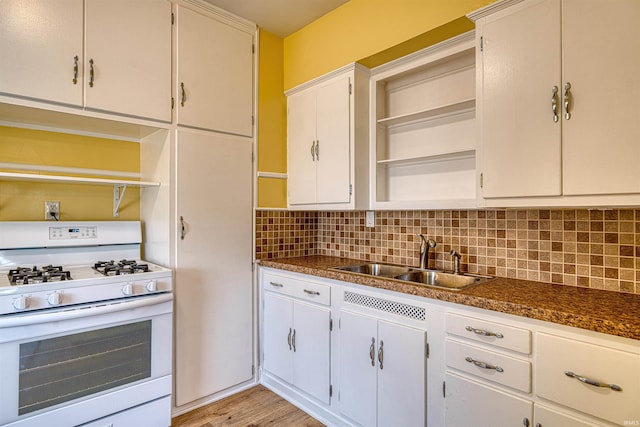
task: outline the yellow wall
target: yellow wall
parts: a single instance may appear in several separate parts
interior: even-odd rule
[[[259,39],[260,43],[259,62],[258,105],[258,172],[272,172],[286,174],[287,170],[286,131],[286,98],[284,94],[283,77],[284,73],[283,48],[283,39],[260,29]],[[274,178],[258,178],[258,208],[287,208],[286,180]]]
[[[51,132],[0,126],[0,162],[37,165],[109,170],[123,172],[139,172],[140,158],[139,143]],[[5,221],[25,220],[44,220],[44,201],[60,201],[61,220],[113,220],[113,186],[105,186],[58,184],[0,180],[0,220]],[[129,187],[121,204],[119,220],[139,220],[139,189]],[[41,173],[37,172],[24,171],[30,173]]]
[[[492,2],[493,0],[352,0],[284,39],[284,89],[289,89],[314,78],[345,65],[377,54],[458,19],[470,12]],[[429,45],[415,46],[417,50]]]

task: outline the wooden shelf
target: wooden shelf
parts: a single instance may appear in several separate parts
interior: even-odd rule
[[[140,187],[156,187],[160,186],[160,182],[153,182],[117,179],[97,178],[71,176],[53,175],[34,174],[26,173],[0,172],[0,181],[23,181],[42,182],[57,183],[80,184],[101,185],[116,186],[121,187],[125,186]]]
[[[465,113],[470,112],[475,110],[475,99],[468,99],[462,101],[437,107],[406,114],[379,119],[377,121],[378,124],[388,127],[407,124],[420,121],[427,121],[434,120]]]
[[[381,166],[391,166],[415,164],[423,164],[446,161],[456,160],[475,157],[475,149],[466,150],[455,152],[432,155],[419,156],[403,158],[379,160],[376,163]]]

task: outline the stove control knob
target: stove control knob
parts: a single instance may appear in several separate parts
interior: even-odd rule
[[[131,283],[125,284],[127,285],[122,286],[122,294],[126,296],[130,296],[134,294],[133,284]]]
[[[22,295],[17,297],[17,298],[13,300],[13,305],[16,310],[24,310],[29,307],[30,303],[30,301],[29,297]]]
[[[60,305],[62,302],[62,296],[59,292],[55,292],[49,295],[48,294],[47,300],[49,304],[49,305],[54,306]]]
[[[150,280],[146,283],[145,287],[148,292],[156,292],[157,290],[157,281],[155,280]]]

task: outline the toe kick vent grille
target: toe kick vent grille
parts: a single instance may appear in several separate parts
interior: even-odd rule
[[[348,291],[344,292],[344,301],[348,303],[371,308],[380,311],[390,313],[417,320],[426,320],[426,310],[423,308],[384,299],[360,294]]]

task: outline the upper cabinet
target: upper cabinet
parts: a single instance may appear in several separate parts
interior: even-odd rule
[[[371,196],[373,209],[471,208],[476,206],[475,66],[474,35],[470,32],[425,49],[372,70],[370,87],[371,99]]]
[[[288,92],[288,177],[289,205],[291,209],[367,209],[367,183],[368,143],[366,122],[368,97],[366,90],[368,71],[359,66],[351,65]]]
[[[148,0],[132,2],[125,0],[104,1],[98,0],[63,0],[56,2],[41,0],[3,0],[0,18],[0,55],[3,59],[0,65],[0,93],[7,95],[163,121],[171,121],[171,3],[166,0]]]
[[[177,75],[175,81],[177,85],[177,121],[179,125],[245,136],[253,136],[253,66],[255,25],[230,16],[222,16],[220,9],[205,9],[205,4],[197,11],[186,6],[178,5],[177,10],[178,21],[177,36]]]
[[[640,154],[640,111],[636,100],[640,97],[640,84],[637,78],[640,73],[640,3],[635,0],[526,0],[506,8],[512,1],[491,5],[472,16],[477,22],[478,104],[481,151],[478,174],[481,196],[480,203],[490,206],[599,205],[629,204],[640,195],[640,170],[636,167]]]

